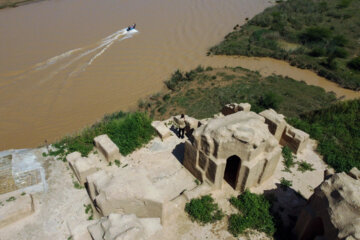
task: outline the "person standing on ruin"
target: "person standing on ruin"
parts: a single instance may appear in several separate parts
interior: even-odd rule
[[[181,116],[179,120],[179,136],[180,138],[184,138],[184,134],[186,125],[185,122],[185,118],[184,114],[181,114]]]

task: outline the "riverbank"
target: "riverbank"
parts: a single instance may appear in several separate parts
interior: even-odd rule
[[[360,52],[359,34],[360,29],[357,23],[360,19],[358,14],[360,5],[358,0],[352,1],[343,0],[341,1],[333,0],[325,2],[293,0],[294,1],[285,1],[273,7],[267,9],[250,20],[243,26],[236,25],[233,32],[227,35],[224,40],[218,45],[211,48],[209,53],[216,54],[237,55],[270,57],[287,61],[292,65],[296,66],[303,69],[310,69],[314,71],[319,75],[339,84],[342,87],[355,90],[360,90],[360,60],[358,56]]]
[[[14,8],[22,5],[31,3],[40,1],[42,0],[0,0],[0,9],[9,8]]]

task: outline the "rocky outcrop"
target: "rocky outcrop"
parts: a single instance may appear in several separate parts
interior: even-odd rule
[[[221,188],[223,178],[235,189],[242,191],[247,188],[260,184],[272,175],[280,159],[281,149],[277,141],[269,131],[264,118],[253,112],[249,112],[241,111],[227,116],[209,120],[206,124],[196,129],[193,134],[193,142],[185,142],[184,166],[196,177],[202,181],[207,181],[216,188]]]
[[[300,240],[313,239],[316,237],[329,240],[338,239],[345,239],[347,240],[360,239],[360,186],[359,171],[354,167],[349,175],[343,173],[337,173],[332,176],[323,182],[320,186],[316,188],[314,193],[310,199],[308,205],[304,208],[299,217],[295,228],[295,232]]]

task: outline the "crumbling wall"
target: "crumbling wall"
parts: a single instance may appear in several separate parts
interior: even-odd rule
[[[284,115],[278,113],[272,109],[267,109],[258,114],[265,118],[265,122],[268,126],[269,130],[274,136],[281,145],[290,147],[292,151],[296,154],[300,152],[305,148],[308,143],[309,139],[309,134],[302,131],[293,127],[286,122]]]
[[[343,172],[334,174],[315,189],[314,193],[309,200],[308,204],[302,211],[299,217],[294,230],[299,240],[313,239],[316,237],[321,237],[321,239],[331,240],[350,239],[360,239],[360,171],[354,167],[349,175]]]

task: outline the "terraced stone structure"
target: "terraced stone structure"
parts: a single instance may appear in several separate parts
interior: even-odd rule
[[[253,112],[240,111],[229,115],[211,119],[205,124],[196,129],[193,134],[192,142],[188,141],[185,142],[184,166],[197,178],[201,181],[205,181],[215,188],[221,188],[224,179],[236,190],[243,191],[248,188],[261,184],[273,174],[279,161],[281,154],[281,149],[278,141],[269,130],[268,126],[265,122],[265,118]]]

